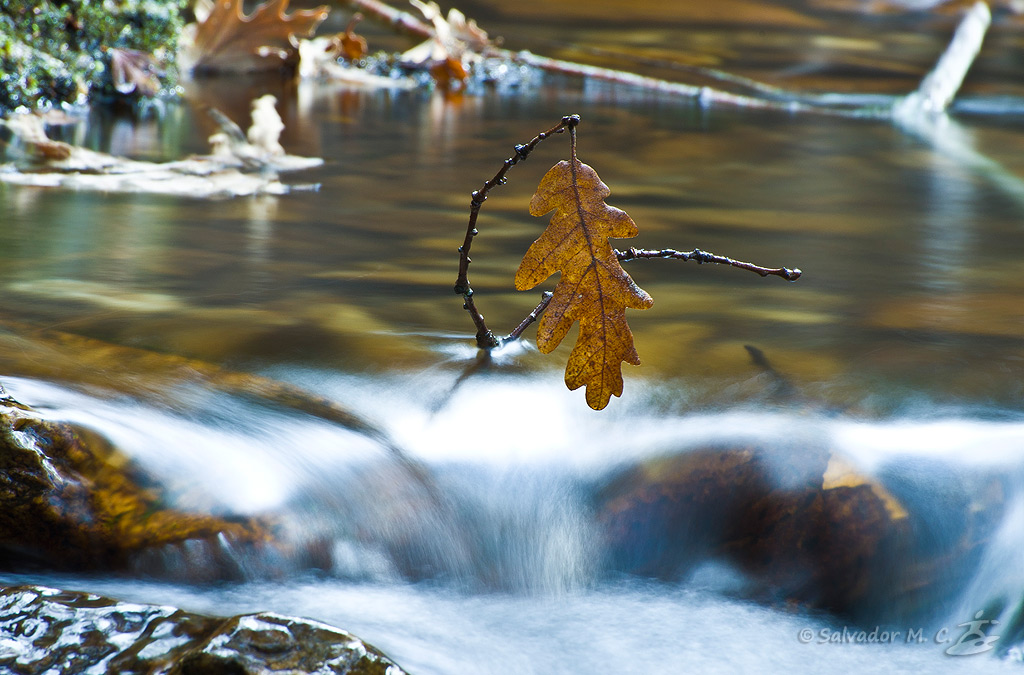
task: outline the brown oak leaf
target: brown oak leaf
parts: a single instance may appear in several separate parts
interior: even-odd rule
[[[249,16],[244,13],[242,0],[215,0],[209,13],[194,26],[191,42],[187,48],[187,56],[193,70],[209,72],[246,72],[273,69],[285,64],[294,65],[297,61],[296,37],[311,37],[319,25],[327,16],[329,8],[324,6],[309,10],[298,10],[286,15],[289,0],[269,0],[257,6]]]
[[[524,256],[515,278],[516,289],[530,290],[556,272],[561,272],[561,277],[538,327],[537,346],[542,353],[553,352],[576,320],[580,323],[579,335],[566,367],[565,382],[570,391],[586,384],[586,400],[591,409],[600,410],[607,405],[612,395],[620,396],[623,389],[621,363],[641,364],[625,316],[625,308],[644,309],[653,306],[653,299],[637,285],[621,266],[608,238],[630,238],[638,235],[638,228],[626,213],[603,202],[610,192],[594,169],[574,158],[570,161],[561,161],[546,173],[530,203],[530,215],[541,216],[555,209],[549,225]]]

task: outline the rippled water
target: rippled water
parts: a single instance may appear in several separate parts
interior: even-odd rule
[[[157,161],[206,150],[208,104],[244,121],[251,97],[270,91],[279,97],[289,152],[325,158],[324,167],[285,180],[320,184],[320,190],[228,201],[60,192],[0,185],[0,379],[14,396],[55,416],[95,427],[167,482],[184,507],[286,515],[298,540],[326,537],[334,548],[331,570],[223,586],[191,586],[126,579],[38,576],[16,578],[223,613],[264,609],[319,618],[353,631],[416,673],[507,672],[793,671],[829,664],[858,672],[993,670],[1001,665],[989,656],[947,657],[938,632],[955,639],[978,610],[997,608],[1006,626],[1024,596],[1021,560],[1024,330],[1024,139],[1017,116],[956,116],[941,131],[920,131],[888,123],[715,108],[613,86],[545,75],[514,91],[447,98],[438,93],[357,91],[326,85],[291,86],[263,79],[193,83],[187,102],[140,120],[99,112],[64,135],[103,150]],[[819,644],[842,625],[827,617],[752,603],[737,572],[708,565],[686,584],[606,577],[598,567],[585,487],[630,461],[714,442],[790,443],[795,439],[839,451],[868,473],[896,468],[1009,477],[1005,516],[968,585],[928,617],[892,630],[923,630],[924,644]],[[491,367],[456,384],[473,361],[472,326],[452,288],[471,193],[522,143],[569,113],[579,113],[579,153],[613,189],[608,202],[631,213],[642,235],[621,245],[706,250],[771,266],[801,267],[806,275],[796,284],[726,268],[661,261],[630,263],[629,272],[656,299],[653,309],[629,314],[643,366],[625,368],[625,395],[597,414],[560,384],[567,346],[546,357],[528,346],[498,355]],[[610,10],[566,4],[559,20],[525,31],[513,13],[476,4],[509,45],[603,62],[598,45],[676,64],[614,63],[683,80],[680,64],[712,65],[785,85],[892,93],[910,90],[941,49],[953,20],[774,7],[761,25],[710,17],[654,21],[639,6],[628,31]],[[335,426],[181,382],[167,386],[157,366],[53,351],[52,329],[266,375],[327,396],[381,424],[410,455],[423,461],[461,511],[456,521],[421,519],[374,502],[381,448]],[[547,167],[568,154],[564,139],[544,143],[484,205],[470,274],[478,304],[496,332],[508,332],[537,303],[537,293],[516,293],[510,282],[520,257],[545,223],[527,215],[528,199]],[[1020,18],[999,16],[966,91],[971,96],[1019,95]],[[442,573],[412,584],[383,545],[396,532],[415,532],[412,549]],[[757,345],[792,386],[784,397],[750,361],[745,345]],[[797,640],[802,628],[813,630],[810,645]]]

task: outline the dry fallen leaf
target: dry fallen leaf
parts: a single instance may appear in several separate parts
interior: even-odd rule
[[[244,14],[242,0],[217,0],[208,15],[192,26],[191,39],[186,41],[185,60],[194,71],[217,72],[249,72],[277,68],[284,64],[294,65],[297,59],[296,37],[311,37],[319,25],[327,16],[329,9],[326,5],[310,10],[300,10],[286,15],[289,0],[270,0],[257,6],[249,16]]]
[[[335,38],[337,41],[338,46],[337,50],[340,56],[349,61],[358,61],[368,52],[368,46],[366,40],[361,36],[354,32],[354,28],[363,18],[361,14],[355,13],[352,17],[344,32]]]
[[[492,44],[486,32],[479,28],[474,20],[469,20],[457,9],[451,8],[446,19],[436,2],[410,1],[434,27],[432,38],[403,53],[402,62],[426,67],[443,88],[460,85],[466,78],[471,64],[481,59],[484,53]]]
[[[562,275],[538,327],[537,346],[542,353],[549,353],[557,347],[575,321],[580,323],[579,337],[570,355],[565,374],[566,384],[572,391],[585,384],[587,404],[595,410],[604,409],[612,395],[620,396],[624,387],[620,366],[623,361],[636,365],[640,363],[625,316],[625,308],[644,309],[652,307],[653,299],[633,281],[621,266],[608,238],[631,238],[638,234],[637,226],[625,212],[603,202],[610,192],[593,168],[579,161],[573,152],[572,161],[560,161],[544,176],[530,204],[530,213],[537,217],[556,210],[548,227],[527,251],[515,277],[516,289],[529,290],[560,270]]]

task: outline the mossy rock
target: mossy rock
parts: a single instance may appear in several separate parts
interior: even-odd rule
[[[164,503],[161,487],[96,433],[69,424],[47,420],[0,392],[0,569],[13,570],[30,565],[63,570],[128,570],[141,553],[174,546],[203,547],[208,565],[194,570],[195,575],[235,576],[225,547],[265,547],[271,544],[271,534],[265,523],[249,518],[228,519],[179,511]]]
[[[184,13],[189,4],[189,0],[110,0],[106,2],[62,2],[58,0],[5,0],[0,6],[0,115],[16,109],[42,109],[69,103],[82,103],[87,98],[123,98],[126,94],[119,92],[113,81],[111,63],[111,49],[135,51],[152,55],[168,78],[166,84],[172,87],[176,46],[184,23]]]
[[[0,653],[0,669],[4,672],[73,674],[85,672],[129,673],[166,673],[170,675],[262,675],[310,673],[329,675],[403,675],[404,671],[379,650],[344,631],[310,620],[267,613],[222,618],[183,611],[174,607],[125,603],[92,594],[58,590],[37,586],[19,586],[0,590],[0,635],[8,636]]]
[[[338,480],[353,480],[351,489],[339,494],[336,484],[320,475],[315,492],[300,490],[289,507],[320,513],[323,499],[336,509],[322,530],[385,547],[400,570],[414,579],[429,575],[450,552],[449,544],[433,537],[422,525],[420,515],[425,508],[439,513],[431,522],[450,522],[452,509],[427,466],[404,453],[381,427],[335,400],[287,383],[190,358],[120,345],[72,334],[0,319],[0,372],[21,377],[59,382],[100,396],[130,396],[142,401],[160,400],[181,387],[196,388],[275,410],[310,418],[351,431],[359,439],[355,447],[365,448],[364,440],[378,449],[377,462],[359,463],[358,478],[347,474]],[[107,482],[76,479],[71,483],[85,512],[96,508],[125,513],[116,525],[119,544],[110,554],[88,549],[64,566],[99,568],[107,561],[117,569],[184,581],[276,575],[292,569],[330,569],[333,563],[329,541],[318,534],[311,540],[283,524],[289,512],[268,515],[272,521],[202,517],[172,509],[162,496],[170,493],[93,431],[47,421],[0,395],[0,435],[0,472],[6,462],[30,462],[30,468],[21,474],[46,477],[38,459],[50,450],[29,451],[18,445],[38,436],[49,442],[74,472],[101,473]],[[62,564],[55,550],[34,544],[27,555],[18,555],[15,546],[4,543],[20,531],[14,515],[0,515],[0,568],[40,558],[48,567]],[[82,527],[84,541],[112,538],[89,518],[61,522],[67,531]],[[156,537],[132,524],[144,521],[185,528],[180,536]],[[380,503],[383,494],[395,519],[366,515],[358,503]],[[39,431],[34,435],[11,435],[14,421]],[[54,514],[37,509],[33,517],[57,518]],[[125,479],[135,488],[129,492],[119,491]],[[95,505],[102,495],[89,495],[94,489],[111,497]],[[60,544],[60,535],[45,539]],[[20,483],[9,489],[27,490]]]
[[[912,482],[894,480],[892,471],[869,477],[838,454],[816,447],[767,448],[753,446],[700,448],[643,462],[619,471],[597,491],[596,514],[604,533],[611,570],[672,580],[685,579],[708,560],[724,561],[745,573],[753,596],[773,604],[791,604],[830,611],[856,620],[903,619],[923,616],[960,589],[976,563],[984,541],[992,534],[1004,506],[996,477],[971,479],[951,474],[945,477],[941,495],[958,494],[958,499],[922,499]],[[932,472],[909,472],[912,476],[936,475]]]

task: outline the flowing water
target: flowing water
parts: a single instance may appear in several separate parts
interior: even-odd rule
[[[1024,407],[1024,142],[1019,115],[956,115],[943,129],[923,131],[887,122],[731,109],[564,77],[532,74],[512,88],[445,97],[442,93],[369,91],[255,78],[191,83],[188,101],[138,119],[98,111],[64,137],[104,151],[157,161],[205,151],[212,124],[202,109],[212,104],[241,122],[253,96],[275,93],[286,127],[281,143],[293,154],[324,157],[324,167],[284,178],[320,189],[225,201],[71,192],[0,185],[0,381],[14,397],[53,416],[95,428],[166,483],[180,506],[222,513],[275,514],[294,543],[322,546],[330,553],[317,571],[240,558],[241,582],[213,584],[175,582],[188,568],[187,554],[157,556],[140,564],[139,576],[5,574],[3,581],[42,583],[223,614],[265,609],[311,617],[351,630],[415,673],[790,672],[832,667],[855,672],[995,672],[1021,656],[1011,646],[960,659],[945,653],[979,611],[1018,632],[1024,588]],[[842,454],[867,476],[909,472],[925,492],[919,508],[950,512],[952,476],[1000,476],[1006,488],[999,522],[969,576],[924,615],[883,626],[899,633],[868,644],[842,639],[843,620],[752,597],[741,572],[710,562],[684,579],[656,581],[608,572],[593,516],[592,487],[633,462],[702,446],[747,443],[775,448],[803,444]],[[505,349],[478,370],[470,320],[452,291],[471,192],[494,174],[514,147],[571,113],[580,113],[579,153],[613,190],[608,202],[629,212],[642,234],[618,247],[701,249],[769,266],[800,267],[805,277],[794,283],[724,267],[661,260],[629,263],[630,274],[656,299],[653,309],[628,314],[643,366],[625,366],[625,394],[597,413],[561,384],[569,344],[546,356],[527,343]],[[473,5],[517,49],[575,45],[568,55],[593,59],[597,45],[676,62],[669,75],[703,55],[713,65],[782,84],[891,93],[910,90],[941,50],[952,21],[776,7],[763,24],[709,16],[687,29],[683,16],[659,23],[636,8],[635,30],[621,31],[614,14],[564,3],[561,18],[525,32],[512,14]],[[433,510],[386,447],[336,425],[195,382],[167,382],[151,368],[55,354],[43,336],[53,330],[264,375],[330,398],[383,427],[407,456],[424,465],[450,510]],[[568,153],[567,139],[554,137],[514,170],[483,206],[470,274],[478,305],[496,332],[509,332],[540,298],[511,286],[518,260],[547,221],[530,217],[526,206],[543,172]],[[1005,71],[1024,62],[1020,18],[1000,17],[966,92],[978,99],[1022,92]],[[788,387],[752,365],[744,344],[761,348]],[[521,10],[543,19],[546,2]]]

